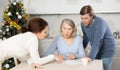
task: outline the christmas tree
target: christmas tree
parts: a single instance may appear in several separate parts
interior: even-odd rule
[[[17,2],[16,0],[11,1],[9,0],[8,8],[7,6],[6,9],[5,8],[3,19],[4,17],[4,22],[2,24],[2,39],[5,39],[17,34],[21,32],[21,28],[27,25],[27,20],[28,16],[25,12],[25,8],[23,7],[23,3],[21,1]]]
[[[26,26],[27,24],[28,14],[25,13],[25,8],[22,6],[24,6],[22,2],[20,1],[13,0],[11,1],[9,0],[9,3],[4,12],[3,16],[4,22],[2,24],[2,29],[1,27],[2,32],[2,36],[1,37],[3,40],[15,35],[19,33],[21,33],[21,28]],[[13,58],[9,58],[11,59],[5,60],[6,61],[2,64],[3,68],[4,69],[6,70],[7,69],[13,68],[11,67],[15,66],[15,64]]]

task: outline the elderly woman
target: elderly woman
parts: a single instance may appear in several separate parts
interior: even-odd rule
[[[60,57],[59,58],[63,59],[61,60],[68,59],[73,60],[74,59],[78,59],[84,57],[85,55],[83,47],[80,36],[76,35],[76,28],[74,22],[70,19],[67,18],[63,20],[60,27],[61,34],[54,39],[54,41],[53,41],[45,54],[46,55],[53,54],[56,49],[58,51],[58,55],[56,55]]]

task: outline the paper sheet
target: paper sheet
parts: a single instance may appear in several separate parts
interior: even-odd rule
[[[68,64],[73,65],[77,64],[81,64],[83,63],[79,60],[66,60],[62,62]]]

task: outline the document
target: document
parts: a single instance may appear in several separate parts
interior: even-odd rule
[[[62,62],[68,64],[73,65],[78,64],[82,64],[81,60],[65,60]]]

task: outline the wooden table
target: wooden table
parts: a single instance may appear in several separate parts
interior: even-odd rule
[[[51,63],[44,65],[42,70],[99,70],[103,70],[103,67],[102,60],[95,60],[91,62],[87,65],[77,64],[78,63],[74,64],[75,63],[70,64],[65,62],[59,63]],[[26,63],[22,63],[20,64],[15,67],[9,70],[32,70],[31,66]],[[42,69],[35,69],[37,70],[41,70]]]

